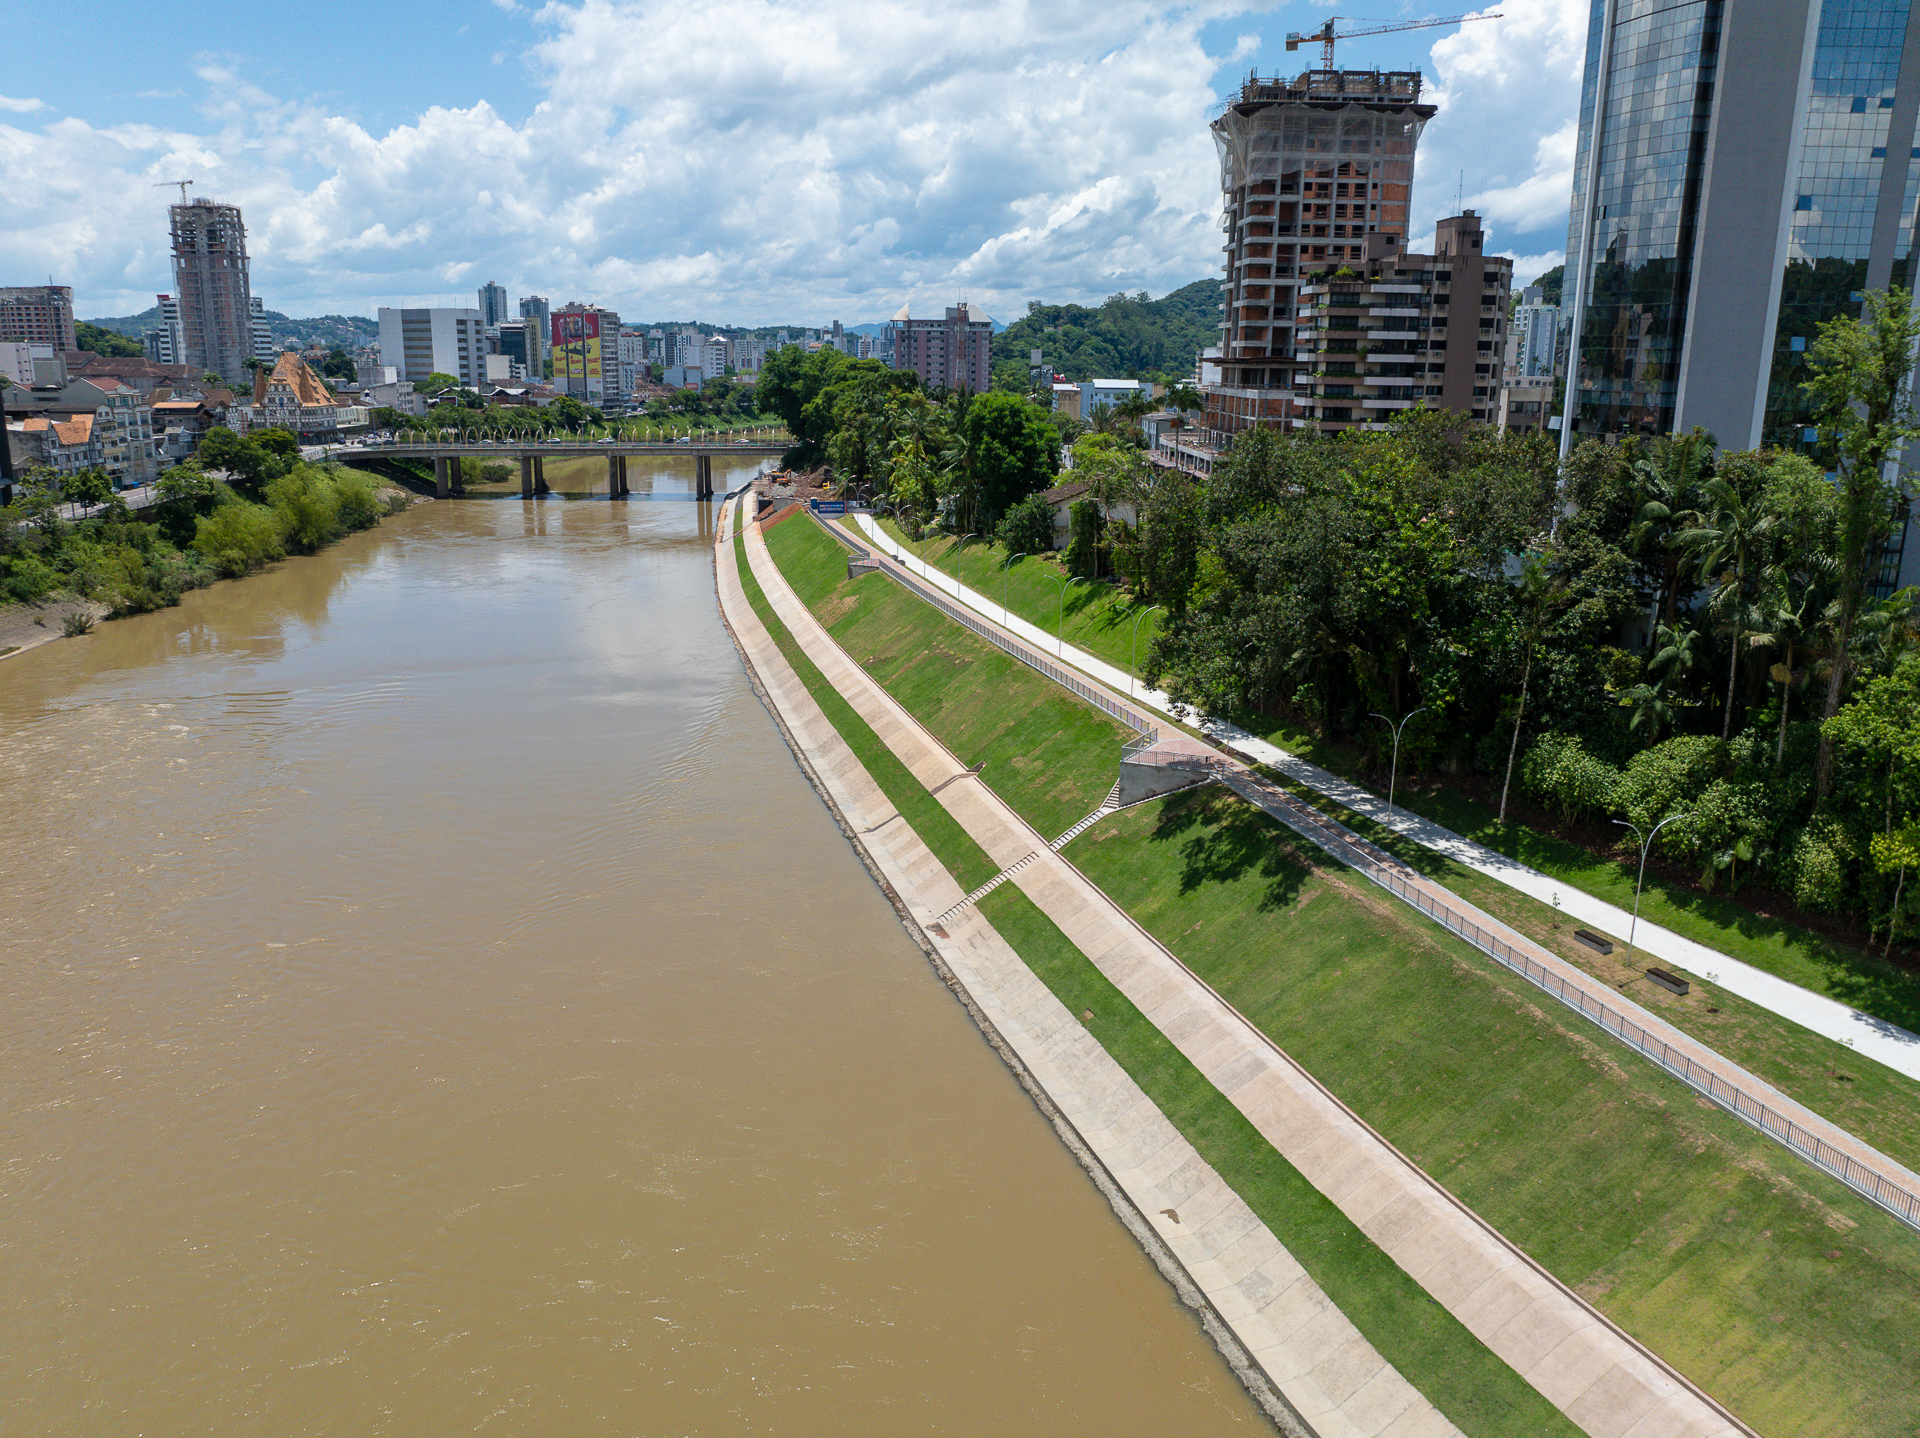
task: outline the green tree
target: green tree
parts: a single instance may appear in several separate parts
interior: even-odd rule
[[[1822,441],[1834,457],[1841,508],[1841,535],[1832,662],[1822,718],[1830,720],[1839,712],[1847,682],[1854,628],[1866,596],[1869,557],[1875,556],[1907,509],[1902,473],[1889,479],[1889,469],[1900,470],[1900,456],[1920,431],[1909,384],[1920,327],[1908,291],[1897,287],[1865,294],[1859,319],[1844,314],[1822,324],[1808,355],[1811,378],[1805,387],[1815,412]],[[1833,788],[1833,742],[1823,727],[1815,770],[1815,794],[1823,801]]]
[[[430,399],[437,396],[450,389],[457,389],[460,384],[458,377],[444,372],[435,371],[430,373],[425,379],[415,385],[416,392]]]
[[[1046,488],[1059,471],[1059,450],[1056,432],[1043,411],[1015,394],[991,393],[974,397],[957,429],[965,436],[978,489],[981,519],[990,525],[1022,498]]]
[[[1758,501],[1748,502],[1725,478],[1715,477],[1701,487],[1700,521],[1680,535],[1681,546],[1692,554],[1697,573],[1714,587],[1710,606],[1726,615],[1730,629],[1729,672],[1721,738],[1730,737],[1743,625],[1748,605],[1746,584],[1755,558],[1768,541],[1775,520]]]

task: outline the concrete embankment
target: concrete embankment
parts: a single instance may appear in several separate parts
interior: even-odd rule
[[[1459,1431],[1383,1359],[1278,1241],[976,909],[959,906],[966,893],[894,806],[825,716],[747,601],[733,556],[731,507],[715,553],[722,612],[789,742],[916,938],[1103,1188],[1113,1206],[1167,1274],[1283,1432],[1324,1435],[1443,1435]],[[913,771],[929,788],[966,771],[957,759],[930,744]],[[967,779],[943,792],[984,790]]]

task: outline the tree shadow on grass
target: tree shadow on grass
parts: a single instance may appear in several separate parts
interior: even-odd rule
[[[1256,908],[1261,912],[1274,912],[1294,905],[1312,869],[1276,822],[1228,791],[1211,785],[1168,798],[1148,839],[1154,843],[1179,843],[1181,894],[1190,894],[1207,884],[1228,884],[1254,875],[1267,881]]]

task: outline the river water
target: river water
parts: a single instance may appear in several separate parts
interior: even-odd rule
[[[570,501],[471,500],[427,504],[326,552],[0,663],[0,1432],[28,1434],[1206,1434],[1268,1431],[1212,1348],[905,935],[795,765],[753,694],[715,612],[707,505]]]

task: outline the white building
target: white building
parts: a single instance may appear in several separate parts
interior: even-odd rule
[[[482,313],[476,308],[381,308],[376,311],[380,329],[379,349],[382,363],[398,369],[400,377],[417,385],[436,372],[455,376],[464,387],[477,388],[484,378],[484,362],[487,350]]]
[[[623,329],[619,334],[617,359],[620,391],[623,395],[631,395],[639,384],[650,379],[649,338],[644,332]]]
[[[250,296],[250,328],[253,357],[270,366],[277,362],[279,351],[272,338],[264,310],[264,300],[258,296]]]
[[[1148,386],[1137,380],[1095,379],[1076,383],[1063,382],[1052,385],[1054,408],[1084,422],[1090,423],[1098,409],[1120,405],[1140,393],[1150,392]]]
[[[1544,290],[1533,285],[1523,290],[1521,301],[1515,308],[1510,331],[1508,367],[1510,373],[1526,378],[1553,377],[1555,370],[1560,307],[1544,303]]]

